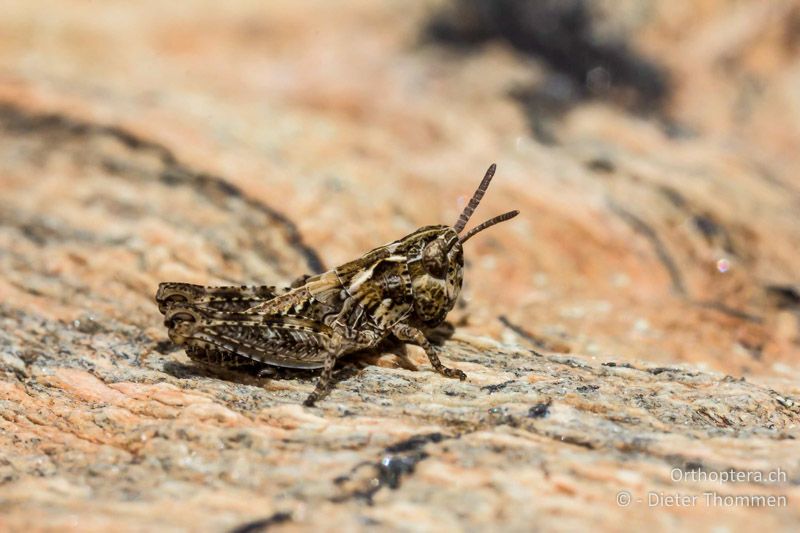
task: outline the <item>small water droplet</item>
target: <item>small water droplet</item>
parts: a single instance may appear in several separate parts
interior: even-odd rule
[[[725,273],[729,271],[731,266],[729,260],[725,258],[721,258],[716,262],[716,266],[717,270],[721,273]]]

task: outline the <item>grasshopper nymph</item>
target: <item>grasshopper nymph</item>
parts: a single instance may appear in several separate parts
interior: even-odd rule
[[[185,347],[186,353],[195,362],[210,368],[263,368],[267,366],[323,370],[316,386],[304,402],[310,406],[328,393],[333,368],[338,358],[344,354],[373,347],[390,335],[423,348],[435,370],[448,377],[464,380],[466,376],[462,371],[444,366],[424,333],[441,324],[455,304],[462,286],[463,264],[463,244],[478,232],[518,215],[516,210],[495,217],[460,235],[488,187],[496,168],[493,163],[454,226],[439,225],[423,227],[401,239],[375,249],[355,260],[318,275],[302,277],[289,288],[261,287],[206,287],[184,283],[168,282],[159,284],[156,299],[171,341]]]

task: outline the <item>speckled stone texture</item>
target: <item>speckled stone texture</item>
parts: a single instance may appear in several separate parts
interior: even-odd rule
[[[541,20],[572,21],[574,31],[542,44],[539,24],[512,23],[520,2],[441,1],[175,2],[34,3],[5,1],[0,36],[0,530],[282,530],[525,531],[620,530],[791,531],[800,520],[800,274],[800,151],[799,3],[700,1],[682,9],[673,2],[540,2]],[[457,332],[442,348],[442,360],[470,376],[464,383],[435,374],[420,349],[394,346],[341,361],[331,395],[311,409],[300,406],[316,380],[314,373],[288,372],[269,378],[206,375],[167,339],[153,297],[159,280],[214,284],[287,284],[301,274],[322,271],[427,224],[452,223],[488,165],[496,160],[499,172],[474,221],[517,207],[522,215],[467,242],[466,287],[450,318]],[[787,505],[757,507],[705,500],[704,492],[726,497],[783,496]],[[564,49],[600,58],[602,67],[562,61]],[[751,475],[750,480],[720,483],[701,477],[732,470]],[[777,480],[755,480],[752,473],[778,474]],[[688,506],[668,497],[699,498]]]

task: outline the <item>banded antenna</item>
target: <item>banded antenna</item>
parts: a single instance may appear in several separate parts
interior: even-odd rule
[[[519,210],[513,210],[506,213],[496,216],[473,228],[465,235],[459,238],[459,242],[462,244],[476,234],[496,224],[513,218],[519,214]]]
[[[456,233],[460,233],[466,225],[474,211],[477,207],[486,191],[494,175],[496,168],[496,164],[492,163],[487,170],[483,179],[469,202],[460,215],[458,220],[454,226]]]

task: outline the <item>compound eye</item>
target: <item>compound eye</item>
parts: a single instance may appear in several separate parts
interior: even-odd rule
[[[428,273],[433,276],[441,279],[445,276],[447,269],[447,264],[446,253],[443,246],[439,241],[435,240],[426,245],[423,251],[422,257],[423,265]]]
[[[162,314],[166,312],[171,305],[187,302],[188,298],[184,294],[178,293],[168,294],[166,297],[157,298],[159,309]]]
[[[174,314],[170,318],[174,321],[196,322],[197,318],[193,314],[186,312],[179,312]]]
[[[198,321],[198,316],[191,312],[184,310],[178,310],[180,311],[175,311],[168,314],[165,320],[165,326],[171,329],[181,322],[193,323]]]

